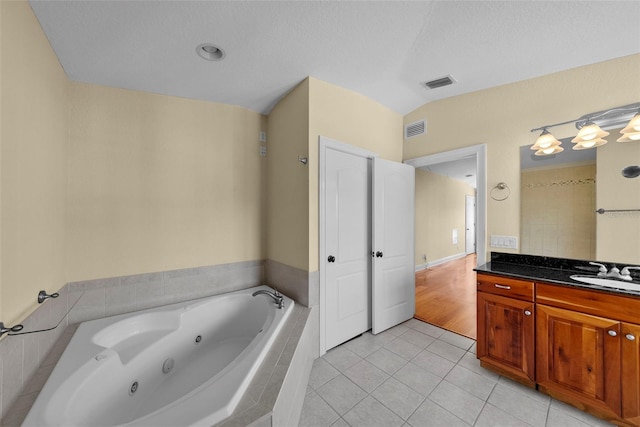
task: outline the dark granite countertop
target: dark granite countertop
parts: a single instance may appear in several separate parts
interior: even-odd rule
[[[573,274],[597,277],[598,267],[589,264],[589,260],[579,260],[538,256],[492,252],[491,261],[474,269],[477,272],[522,279],[595,290],[624,295],[640,296],[640,271],[636,270],[630,271],[634,281],[619,281],[622,283],[639,285],[637,290],[618,289],[579,282],[570,278]],[[620,269],[631,264],[603,262],[609,271],[615,265]]]

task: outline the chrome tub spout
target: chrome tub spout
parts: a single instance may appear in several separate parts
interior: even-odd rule
[[[280,310],[281,309],[285,307],[283,296],[276,290],[273,292],[266,290],[260,290],[253,293],[252,296],[256,296],[261,294],[266,295],[272,298]]]

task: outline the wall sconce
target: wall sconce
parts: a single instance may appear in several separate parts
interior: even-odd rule
[[[537,156],[544,156],[554,154],[563,151],[561,144],[548,130],[548,128],[574,123],[579,131],[576,137],[572,139],[574,150],[580,150],[594,148],[608,143],[604,138],[610,134],[601,128],[611,129],[617,128],[627,123],[626,127],[619,132],[624,136],[618,138],[618,142],[640,141],[640,102],[598,112],[588,114],[576,119],[532,129],[531,132],[543,131],[531,147]]]

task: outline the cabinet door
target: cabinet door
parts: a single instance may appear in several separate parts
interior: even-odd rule
[[[580,402],[589,411],[605,417],[621,414],[621,395],[620,382],[621,378],[620,359],[621,355],[620,322],[609,319],[538,304],[536,313],[537,323],[537,382],[542,390],[553,396],[573,403]]]
[[[626,323],[622,323],[622,368],[622,416],[625,420],[630,422],[635,425],[640,425],[640,325]]]
[[[483,362],[489,364],[504,374],[532,385],[535,379],[534,346],[534,306],[532,302],[523,301],[478,291],[477,296],[477,357]]]

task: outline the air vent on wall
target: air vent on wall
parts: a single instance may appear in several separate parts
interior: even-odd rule
[[[405,130],[404,134],[404,138],[407,139],[420,135],[425,134],[426,132],[426,120],[424,119],[419,121],[406,125],[404,129]]]
[[[444,77],[425,82],[421,84],[427,89],[434,89],[450,85],[457,82],[456,81],[451,75],[449,75]]]

